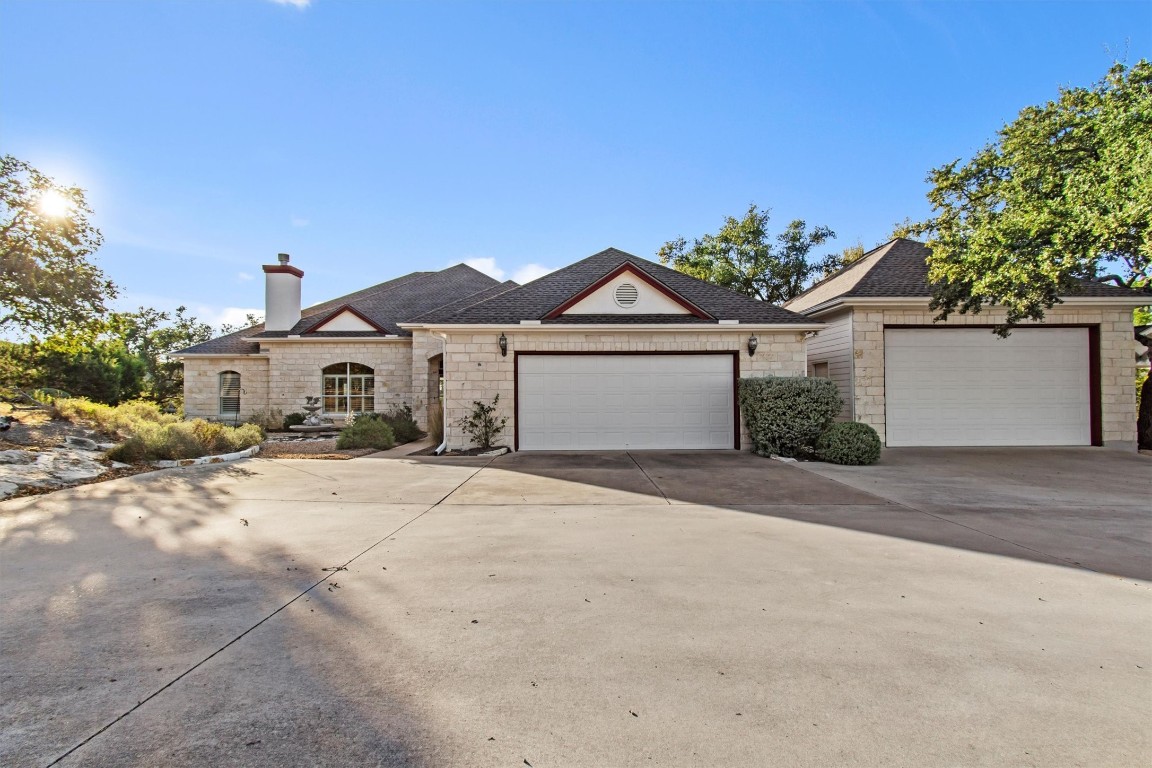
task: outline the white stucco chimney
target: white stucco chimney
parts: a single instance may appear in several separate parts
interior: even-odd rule
[[[263,265],[266,283],[265,329],[269,331],[289,331],[301,318],[301,284],[304,273],[299,269],[289,265],[289,255],[281,252],[278,256],[278,265]]]

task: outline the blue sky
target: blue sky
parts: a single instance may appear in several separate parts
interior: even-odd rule
[[[333,0],[62,1],[0,0],[0,23],[6,31],[0,57],[0,149],[87,190],[106,241],[96,261],[125,291],[119,307],[185,305],[214,324],[263,306],[261,265],[285,250],[305,272],[304,303],[321,301],[405,273],[469,261],[508,279],[540,274],[612,245],[650,259],[666,239],[708,233],[752,202],[772,208],[778,228],[794,217],[832,227],[840,236],[827,250],[884,241],[897,221],[927,215],[925,175],[932,166],[972,154],[1024,106],[1053,98],[1059,85],[1087,85],[1103,76],[1112,61],[1152,56],[1152,3],[717,2],[356,2]]]

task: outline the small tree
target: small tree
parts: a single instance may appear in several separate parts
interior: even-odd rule
[[[495,441],[503,431],[508,420],[506,416],[497,417],[499,394],[496,394],[490,405],[480,401],[474,401],[471,413],[467,416],[460,419],[457,423],[465,433],[471,436],[471,442],[480,448],[485,450],[493,447]]]

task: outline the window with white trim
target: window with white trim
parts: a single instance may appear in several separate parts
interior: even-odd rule
[[[220,416],[237,417],[240,411],[241,375],[235,371],[224,371],[219,374],[219,394],[218,403]]]
[[[345,362],[328,366],[323,369],[323,413],[333,415],[346,415],[351,413],[370,412],[375,410],[374,399],[374,370],[370,367],[357,363]]]

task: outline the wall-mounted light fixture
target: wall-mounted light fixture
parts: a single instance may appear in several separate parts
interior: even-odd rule
[[[758,347],[758,339],[755,335],[751,335],[748,339],[747,344],[748,352],[750,356],[754,356],[756,351]]]
[[[508,348],[508,342],[507,337],[502,332],[498,340],[498,343],[500,350],[502,356],[506,356]]]

